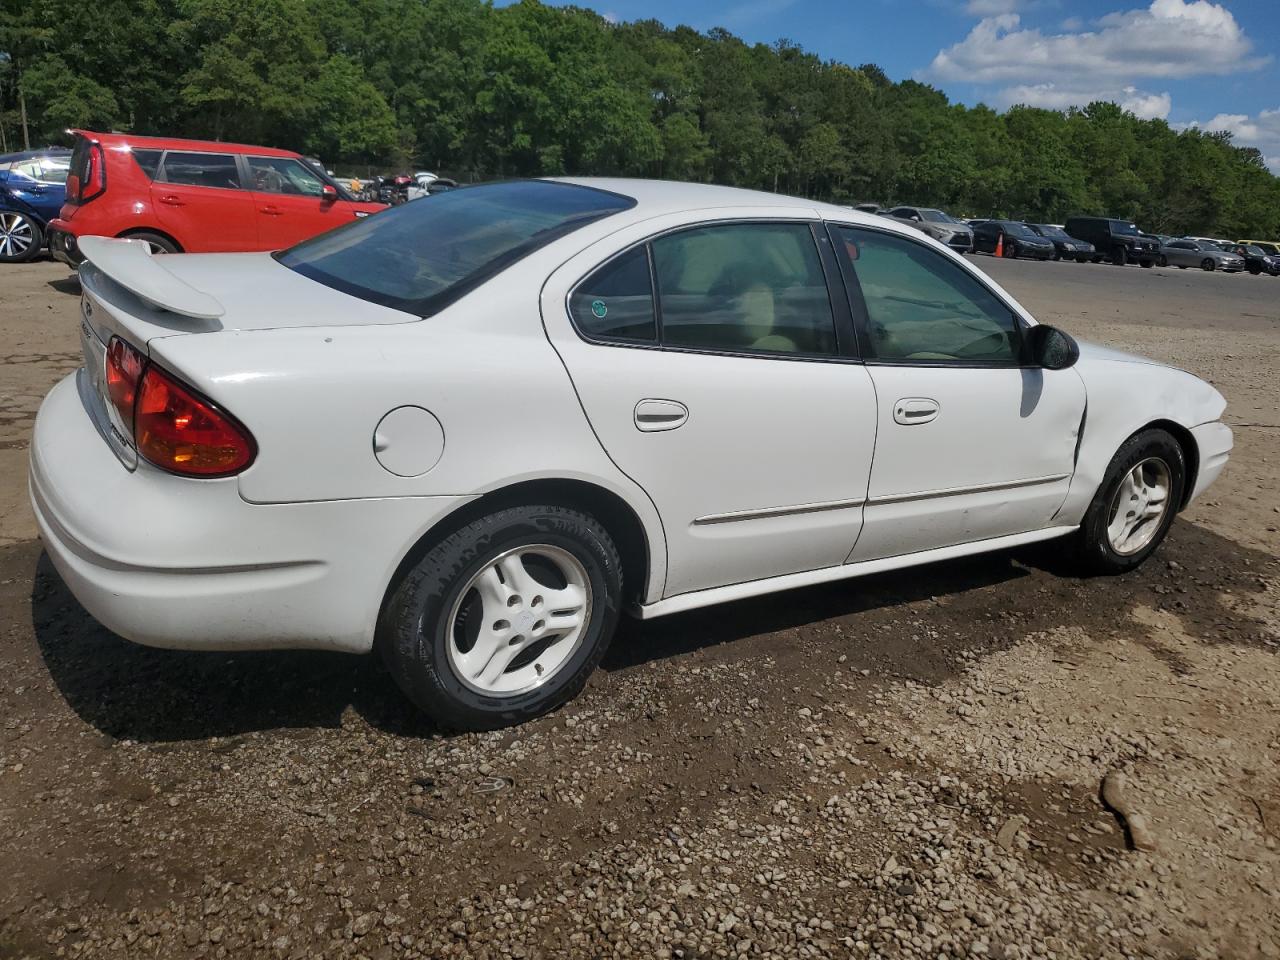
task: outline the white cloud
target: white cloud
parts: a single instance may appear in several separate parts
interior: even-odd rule
[[[925,75],[930,78],[954,82],[1043,85],[1049,76],[1066,85],[1107,85],[1122,88],[1140,77],[1165,78],[1234,73],[1257,68],[1267,63],[1269,58],[1253,56],[1253,45],[1227,8],[1210,0],[1153,0],[1147,8],[1111,13],[1094,22],[1094,29],[1047,34],[1038,29],[1023,27],[1018,13],[1002,12],[980,21],[964,40],[938,53]]]
[[[1269,168],[1280,176],[1280,107],[1274,110],[1262,110],[1255,116],[1239,114],[1219,114],[1207,122],[1193,122],[1185,126],[1198,127],[1208,132],[1225,131],[1233,134],[1233,142],[1239,146],[1256,147],[1261,151]]]
[[[1019,104],[1058,110],[1074,106],[1082,106],[1095,101],[1107,101],[1117,103],[1124,109],[1143,119],[1166,119],[1171,109],[1171,95],[1167,92],[1155,93],[1138,89],[1133,86],[1099,88],[1084,88],[1077,86],[1061,86],[1052,82],[1016,85],[1001,89],[994,97],[997,105],[1006,107]]]

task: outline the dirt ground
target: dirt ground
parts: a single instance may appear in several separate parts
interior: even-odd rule
[[[583,697],[551,717],[491,735],[441,735],[414,714],[373,659],[313,653],[215,655],[148,650],[117,639],[83,613],[42,554],[26,501],[26,446],[39,397],[77,362],[75,283],[53,262],[0,271],[0,634],[0,957],[685,957],[1280,958],[1280,632],[1278,628],[1280,279],[1089,265],[995,261],[978,261],[1038,315],[1078,335],[1182,365],[1216,384],[1228,398],[1237,447],[1224,478],[1176,522],[1166,546],[1138,572],[1116,579],[1073,578],[1052,546],[793,592],[625,627]],[[1123,772],[1130,803],[1147,817],[1157,848],[1132,851],[1123,823],[1099,801],[1100,780]]]

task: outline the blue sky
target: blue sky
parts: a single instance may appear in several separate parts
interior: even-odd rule
[[[1280,173],[1280,0],[842,0],[576,0],[619,21],[654,18],[670,25],[687,24],[701,30],[720,25],[751,42],[771,42],[784,37],[823,57],[852,64],[875,62],[893,79],[913,77],[939,87],[955,100],[1004,108],[1019,101],[1056,109],[1097,99],[1113,99],[1143,117],[1162,117],[1172,124],[1231,130],[1238,143],[1260,147],[1274,172]]]

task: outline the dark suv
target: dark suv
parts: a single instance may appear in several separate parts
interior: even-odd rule
[[[1159,257],[1159,246],[1156,240],[1143,237],[1132,222],[1113,218],[1091,217],[1070,217],[1065,224],[1066,233],[1072,237],[1093,244],[1095,251],[1092,261],[1096,263],[1105,258],[1120,266],[1136,261],[1144,268],[1151,268]]]

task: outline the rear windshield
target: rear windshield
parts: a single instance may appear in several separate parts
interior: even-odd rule
[[[411,201],[306,241],[277,255],[279,262],[310,279],[371,302],[423,316],[431,315],[538,248],[595,220],[634,206],[634,199],[592,188],[548,181],[512,181],[463,188]]]

